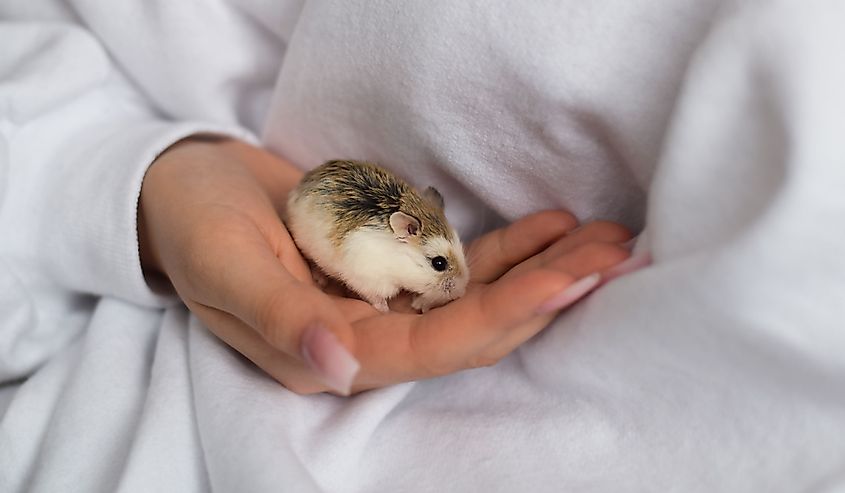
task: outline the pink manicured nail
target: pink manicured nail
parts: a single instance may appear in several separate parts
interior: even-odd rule
[[[301,343],[301,352],[306,362],[315,373],[320,376],[324,383],[336,391],[344,395],[349,395],[354,378],[360,368],[359,363],[329,330],[320,325],[314,325],[304,332]]]
[[[604,284],[614,279],[633,272],[649,265],[653,262],[650,253],[646,251],[642,251],[633,254],[632,256],[605,272],[602,284]]]
[[[639,236],[636,236],[621,244],[621,246],[630,252],[632,252],[636,245],[639,239]]]
[[[588,293],[598,285],[601,280],[601,274],[595,273],[576,281],[570,285],[564,290],[558,294],[552,297],[539,306],[536,311],[539,314],[545,314],[562,309],[573,303]]]

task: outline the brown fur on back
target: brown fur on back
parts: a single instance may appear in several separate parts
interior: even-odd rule
[[[377,165],[367,162],[348,160],[329,161],[307,173],[299,186],[299,195],[314,198],[321,207],[325,207],[338,220],[331,240],[338,245],[352,231],[362,227],[390,230],[389,219],[392,214],[399,211],[416,218],[421,222],[419,241],[423,242],[432,237],[449,238],[449,229],[443,210],[424,198],[408,183]]]

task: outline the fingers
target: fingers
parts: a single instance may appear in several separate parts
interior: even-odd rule
[[[605,244],[611,247],[605,250],[614,258],[625,250],[622,244],[630,239],[632,235],[627,229],[617,224],[603,221],[596,221],[583,226],[559,239],[540,253],[521,263],[509,271],[506,275],[512,276],[545,265],[571,253],[579,248],[592,244]],[[579,278],[596,271],[584,272],[582,267],[576,266],[577,271],[573,271]],[[626,256],[616,261],[625,260]],[[581,258],[579,255],[574,258]]]
[[[261,232],[244,222],[228,226],[229,230],[217,236],[205,246],[189,249],[194,252],[188,271],[192,273],[190,296],[182,296],[186,301],[223,311],[233,315],[252,329],[273,348],[308,365],[328,385],[340,393],[346,393],[359,366],[353,355],[355,344],[354,335],[349,324],[330,298],[312,284],[306,267],[303,275],[307,281],[301,281],[288,272],[279,257],[285,258],[287,249],[294,250],[293,244],[273,252]]]
[[[561,211],[545,211],[528,216],[509,225],[486,234],[474,242],[470,247],[467,254],[472,280],[476,282],[489,282],[496,279],[515,265],[543,250],[559,238],[577,226],[577,220],[571,214]]]
[[[328,389],[346,395],[351,390],[356,392],[389,384],[446,374],[462,369],[491,365],[540,331],[563,305],[549,309],[547,301],[568,294],[570,304],[585,294],[587,290],[577,286],[585,279],[572,283],[576,277],[564,271],[571,271],[577,275],[610,267],[627,254],[623,248],[605,244],[590,244],[579,247],[569,255],[556,259],[545,267],[502,279],[488,286],[475,285],[464,298],[423,316],[396,313],[376,314],[369,304],[346,298],[333,299],[345,314],[353,318],[358,357],[363,364],[355,380],[343,388],[315,374],[313,366],[274,347],[242,321],[223,311],[203,306],[191,306],[192,310],[223,340],[243,354],[288,388],[298,393],[313,393]]]
[[[432,311],[417,320],[410,341],[414,361],[429,377],[488,363],[479,360],[486,348],[507,335],[509,330],[537,316],[537,310],[549,299],[562,293],[575,280],[573,276],[562,271],[537,269],[520,275],[501,279],[487,286],[481,286],[467,293],[465,297],[440,309]]]
[[[382,384],[391,378],[410,380],[446,374],[462,369],[492,364],[541,330],[557,312],[575,301],[597,285],[597,278],[585,283],[585,276],[611,267],[627,257],[629,252],[617,244],[592,243],[576,247],[571,253],[515,275],[507,275],[488,285],[473,284],[463,298],[423,315],[409,315],[393,314],[364,320],[355,326],[359,355],[364,366],[356,384],[364,387]]]
[[[257,257],[248,265],[242,265],[230,272],[227,281],[227,286],[245,286],[242,291],[235,293],[223,304],[223,308],[256,329],[270,345],[289,355],[302,358],[333,381],[347,381],[343,386],[348,386],[352,376],[344,373],[351,363],[336,368],[332,366],[337,359],[350,360],[355,342],[351,327],[335,306],[330,297],[312,285],[301,282],[288,275],[272,257]]]
[[[489,360],[498,360],[532,337],[549,323],[560,312],[589,294],[603,284],[605,273],[614,269],[629,255],[623,247],[610,244],[589,244],[578,247],[571,255],[557,259],[545,267],[551,269],[559,269],[573,273],[580,278],[560,294],[552,297],[541,306],[537,316],[514,328],[484,351],[485,358]],[[603,273],[599,277],[598,272]]]
[[[331,390],[338,391],[318,377],[306,362],[291,356],[271,346],[252,328],[234,316],[221,310],[188,302],[188,307],[218,338],[250,360],[273,378],[289,389],[297,393],[306,394]]]
[[[646,251],[634,252],[627,260],[614,266],[602,274],[602,285],[619,277],[629,274],[652,264],[652,258],[650,252]]]
[[[220,338],[244,354],[287,387],[298,393],[311,393],[328,389],[344,394],[376,387],[449,373],[462,369],[492,364],[544,328],[557,311],[586,293],[593,286],[581,287],[587,274],[611,267],[628,255],[622,246],[602,243],[589,243],[575,247],[572,252],[549,260],[543,265],[516,275],[508,275],[490,285],[474,284],[464,298],[422,316],[397,313],[377,315],[368,303],[345,298],[329,298],[353,323],[356,354],[363,365],[354,381],[341,384],[315,371],[315,366],[308,357],[297,358],[268,344],[266,339],[252,330],[242,321],[222,311],[200,306],[192,308]],[[334,355],[321,363],[343,361],[343,356]],[[569,299],[550,308],[549,300]]]

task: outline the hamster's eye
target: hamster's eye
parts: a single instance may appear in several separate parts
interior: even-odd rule
[[[442,256],[438,256],[431,259],[431,264],[434,269],[441,272],[446,270],[448,266],[448,261]]]

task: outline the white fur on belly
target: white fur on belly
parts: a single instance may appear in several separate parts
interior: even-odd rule
[[[425,271],[425,265],[418,265],[426,259],[410,245],[397,241],[391,231],[362,228],[351,232],[344,240],[339,248],[335,248],[331,240],[334,224],[331,215],[314,204],[314,199],[306,196],[298,199],[290,198],[287,214],[287,226],[301,251],[329,276],[339,279],[369,302],[375,304],[380,300],[388,299],[396,295],[401,289],[427,285],[430,279],[419,279],[419,271]]]

